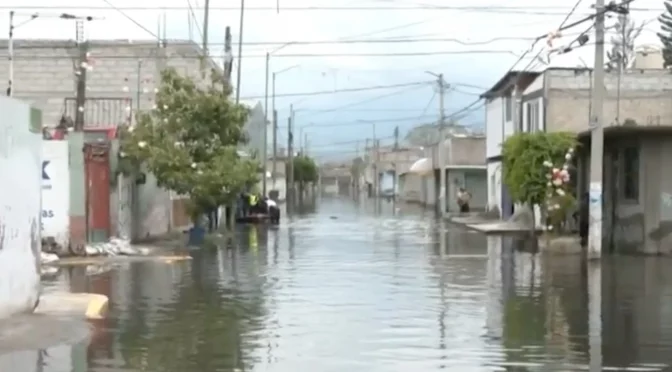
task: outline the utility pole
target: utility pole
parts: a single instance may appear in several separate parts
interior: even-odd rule
[[[74,131],[83,131],[85,123],[86,84],[89,55],[89,48],[88,41],[85,41],[83,21],[77,20],[76,24],[77,30],[77,41],[79,52],[79,56],[75,74],[77,76],[76,85],[76,112],[74,126]]]
[[[445,217],[447,207],[446,182],[445,159],[444,138],[445,140],[445,124],[444,103],[445,93],[444,95],[445,88],[444,83],[443,74],[438,74],[438,86],[440,98],[439,101],[439,136],[440,138],[438,150],[438,156],[440,171],[440,216]]]
[[[15,11],[10,11],[9,16],[9,22],[8,45],[8,65],[9,63],[8,72],[8,86],[5,94],[9,97],[13,96],[14,65],[14,28],[15,30],[14,21]]]
[[[399,147],[399,128],[400,127],[396,126],[394,132],[394,156],[393,161],[394,161],[393,165],[394,169],[393,184],[393,199],[396,203],[397,193],[397,188],[398,180],[397,167],[398,159],[396,158]]]
[[[291,205],[290,202],[293,202],[294,190],[294,160],[293,137],[293,130],[292,130],[294,118],[294,114],[293,105],[290,105],[290,115],[288,119],[288,156],[287,179],[288,183],[286,193],[286,197],[288,205]]]
[[[596,0],[596,9],[595,32],[596,37],[593,82],[592,106],[591,129],[591,149],[589,199],[590,204],[589,211],[589,226],[588,257],[592,259],[600,259],[602,251],[602,213],[603,183],[602,175],[603,169],[604,140],[603,123],[603,109],[605,89],[604,52],[605,24],[605,17],[604,12],[605,4],[604,0]]]
[[[238,104],[240,100],[241,77],[242,67],[242,46],[243,42],[244,22],[244,16],[245,0],[241,0],[240,21],[239,33],[238,48],[238,55],[237,78],[235,100],[236,104]]]
[[[379,154],[379,149],[378,142],[376,138],[376,127],[374,122],[372,125],[372,145],[374,152],[372,157],[373,161],[372,167],[373,171],[373,181],[372,179],[373,187],[373,196],[378,198],[379,192],[378,194],[379,182],[378,166]]]
[[[263,157],[262,162],[263,169],[262,192],[265,196],[267,192],[267,176],[268,142],[267,136],[268,128],[268,112],[269,84],[269,71],[270,53],[266,52],[265,77],[265,88],[264,111],[264,117],[263,144],[263,148],[262,153]]]
[[[232,38],[231,33],[230,27],[226,25],[225,32],[224,57],[224,79],[226,80],[226,84],[224,86],[225,91],[230,88],[231,84],[231,79],[233,60],[232,56],[231,39]]]
[[[272,121],[273,129],[273,146],[272,150],[273,154],[272,171],[272,186],[274,190],[277,187],[276,184],[277,179],[276,175],[277,169],[277,132],[278,128],[277,115],[277,110],[273,110],[273,123]]]
[[[209,55],[208,45],[209,29],[209,20],[210,4],[210,0],[205,0],[204,10],[203,29],[203,36],[202,45],[203,55],[201,61],[201,71],[204,78],[205,76],[205,72],[206,60]],[[164,29],[167,28],[164,23]]]

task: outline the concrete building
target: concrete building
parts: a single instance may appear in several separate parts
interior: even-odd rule
[[[672,104],[669,93],[672,88],[672,77],[666,69],[631,69],[620,76],[616,73],[608,73],[605,80],[606,97],[604,107],[605,147],[604,153],[603,214],[604,242],[606,249],[622,252],[671,253],[672,239],[669,235],[672,230],[672,177],[667,176],[672,168],[664,161],[672,157]],[[592,81],[592,69],[551,68],[541,73],[519,73],[509,76],[509,84],[517,80],[521,98],[517,112],[521,113],[520,128],[504,128],[507,134],[524,130],[568,131],[574,133],[580,138],[582,145],[577,153],[577,169],[576,186],[579,194],[587,192],[590,158],[589,129]],[[487,121],[489,141],[496,142],[498,137],[496,113],[493,107],[493,115]],[[507,92],[500,90],[497,97],[503,102],[510,99],[511,89]],[[489,97],[489,104],[493,105],[495,95]],[[496,188],[490,190],[489,195],[498,193]]]
[[[86,239],[86,195],[83,152],[83,145],[106,140],[110,129],[128,123],[129,116],[133,121],[135,112],[154,108],[155,89],[160,85],[160,72],[167,67],[172,67],[203,86],[211,84],[210,77],[200,74],[202,51],[198,45],[190,41],[168,40],[165,48],[158,46],[156,41],[90,40],[89,45],[91,70],[87,72],[87,102],[85,106],[85,134],[69,133],[68,140],[71,146],[71,193],[70,204],[72,240],[77,245]],[[75,118],[76,109],[75,92],[76,76],[74,72],[80,52],[73,41],[39,40],[16,40],[14,64],[14,96],[42,110],[44,127],[56,127],[63,117]],[[132,235],[136,240],[162,234],[173,228],[182,227],[189,218],[185,214],[184,198],[174,195],[158,186],[156,179],[148,173],[145,182],[134,186],[132,192]],[[256,150],[262,148],[263,137],[256,129],[265,122],[263,110],[256,102],[252,107],[247,133],[250,140],[246,148]],[[116,172],[116,149],[110,148],[110,171],[113,176]],[[3,58],[0,62],[0,75],[8,77],[8,61]],[[214,60],[206,60],[205,68],[220,69]],[[6,48],[7,41],[0,41],[0,48]],[[116,205],[110,205],[113,214]],[[112,204],[119,198],[112,197]]]
[[[662,69],[664,62],[662,51],[663,50],[651,48],[643,48],[635,52],[635,57],[632,68],[635,69]]]
[[[533,72],[523,72],[511,71],[494,84],[492,88],[485,92],[481,97],[486,100],[485,110],[486,124],[486,155],[487,177],[487,202],[486,209],[498,213],[500,217],[506,219],[513,214],[514,205],[508,192],[502,181],[501,156],[501,145],[508,137],[520,129],[515,128],[514,114],[520,113],[519,106],[515,104],[513,93],[515,89],[523,90],[535,79],[538,74]]]
[[[263,155],[264,145],[265,140],[269,145],[268,150],[268,154],[271,155],[272,145],[272,132],[268,122],[265,117],[264,107],[260,101],[251,101],[241,100],[240,103],[246,106],[250,111],[245,127],[245,131],[248,141],[246,144],[240,146],[241,150],[245,151],[254,157],[261,159]],[[264,131],[270,132],[264,138]]]
[[[484,210],[486,206],[487,194],[486,166],[485,161],[486,140],[484,136],[476,135],[455,134],[442,141],[441,145],[444,146],[445,162],[443,167],[439,166],[438,151],[438,145],[421,148],[416,160],[400,173],[399,192],[401,199],[407,201],[434,207],[438,205],[440,190],[440,171],[441,167],[446,173],[447,186],[444,195],[447,199],[447,207],[449,212],[455,212],[459,211],[455,196],[460,187],[465,187],[472,195],[471,209],[476,210]],[[430,171],[417,173],[412,170],[416,164],[424,163]]]
[[[40,291],[40,257],[42,172],[43,172],[41,123],[40,112],[32,108],[24,102],[6,97],[0,97],[0,112],[4,118],[0,122],[0,206],[0,218],[0,318],[4,318],[16,313],[32,311],[38,300]]]

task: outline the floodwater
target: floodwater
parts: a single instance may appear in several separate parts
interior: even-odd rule
[[[102,274],[85,273],[84,268],[70,269],[47,286],[102,293],[111,297],[110,319],[94,323],[93,340],[82,345],[64,345],[32,353],[40,357],[35,371],[151,372],[226,371],[314,372],[507,371],[667,371],[672,363],[672,259],[649,257],[609,257],[602,263],[601,322],[589,317],[586,268],[578,257],[544,256],[517,251],[514,238],[491,237],[436,223],[431,214],[409,206],[356,204],[348,199],[326,199],[300,209],[292,220],[286,218],[278,229],[242,227],[230,246],[193,252],[193,261],[168,264],[155,262],[129,263]]]

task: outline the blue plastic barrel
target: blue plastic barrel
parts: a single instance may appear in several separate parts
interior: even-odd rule
[[[203,244],[206,232],[206,228],[199,226],[195,226],[189,229],[189,234],[188,245],[193,246],[199,246]]]

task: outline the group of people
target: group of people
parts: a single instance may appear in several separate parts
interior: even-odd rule
[[[258,193],[241,193],[240,198],[240,203],[243,217],[254,215],[268,215],[269,219],[274,223],[278,223],[280,218],[280,211],[275,201]]]

